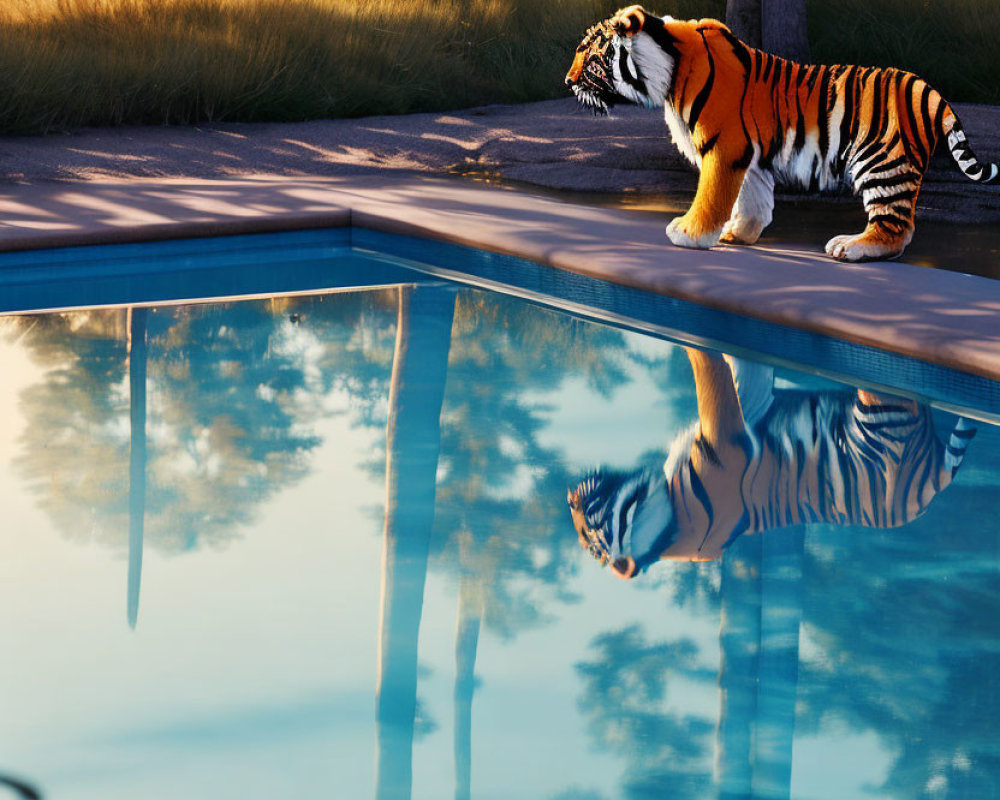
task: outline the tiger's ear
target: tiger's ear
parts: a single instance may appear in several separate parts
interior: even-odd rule
[[[619,10],[612,19],[612,24],[616,33],[620,36],[631,36],[641,32],[645,24],[648,13],[642,6],[634,5]]]

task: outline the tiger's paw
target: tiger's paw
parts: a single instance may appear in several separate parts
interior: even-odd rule
[[[903,246],[874,240],[862,235],[842,235],[832,238],[826,245],[825,250],[827,254],[840,261],[853,262],[876,260],[888,260],[899,256],[902,252]]]
[[[710,231],[697,236],[689,233],[686,219],[683,215],[672,220],[666,228],[666,235],[675,246],[695,249],[708,249],[718,243],[721,230]]]
[[[759,220],[737,215],[728,220],[722,230],[720,241],[729,244],[742,244],[749,245],[757,242],[766,224]]]

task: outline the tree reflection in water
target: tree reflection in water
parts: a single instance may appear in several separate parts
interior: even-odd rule
[[[432,564],[456,576],[458,587],[455,658],[454,719],[455,796],[460,800],[471,796],[472,766],[472,704],[476,686],[475,663],[480,632],[483,627],[506,639],[547,622],[546,605],[571,600],[562,587],[575,566],[566,539],[559,532],[559,511],[545,500],[567,480],[558,453],[538,443],[546,409],[526,400],[530,393],[556,389],[571,375],[582,375],[594,388],[607,393],[624,379],[623,365],[631,358],[621,334],[499,296],[463,290],[456,300],[440,426],[440,461],[432,514],[435,524],[430,544]]]
[[[771,371],[689,350],[698,390],[699,423],[667,461],[667,485],[643,472],[586,480],[569,497],[581,545],[606,562],[632,556],[629,545],[655,540],[637,529],[653,489],[666,491],[670,477],[690,468],[702,490],[688,498],[699,509],[676,511],[682,523],[652,556],[682,559],[722,556],[720,707],[715,746],[715,792],[720,798],[788,798],[792,781],[793,736],[819,734],[829,719],[844,720],[856,732],[875,731],[896,756],[882,789],[888,796],[949,798],[1000,797],[1000,764],[990,743],[996,731],[977,702],[986,701],[993,708],[996,682],[996,516],[981,491],[960,508],[981,507],[988,534],[969,531],[969,517],[922,516],[959,469],[973,430],[962,420],[942,420],[943,441],[936,437],[929,408],[907,401],[860,391],[775,393]],[[664,642],[648,648],[633,628],[593,640],[594,660],[578,666],[588,685],[580,706],[591,711],[591,729],[597,743],[612,744],[632,757],[626,771],[626,796],[684,796],[699,756],[696,733],[677,724],[677,716],[663,707],[661,686],[652,694],[642,682],[653,654],[662,654],[658,670],[664,681],[684,666],[684,641]],[[635,721],[636,708],[662,730],[664,740],[652,742]],[[813,651],[799,662],[800,623],[809,632]],[[879,535],[870,530],[907,525],[907,534]],[[704,784],[691,789],[695,796],[709,796]],[[684,533],[684,524],[697,528],[694,539]],[[614,567],[626,577],[634,568]],[[761,476],[774,488],[761,490]]]
[[[376,292],[304,298],[154,308],[148,313],[146,363],[148,382],[146,544],[164,552],[181,552],[206,544],[218,548],[233,539],[265,500],[301,479],[308,470],[307,456],[320,442],[312,431],[313,421],[325,415],[324,400],[338,386],[352,391],[360,423],[366,423],[383,400],[391,357],[392,316],[386,296]],[[129,451],[128,310],[110,309],[7,318],[6,329],[46,371],[43,381],[25,391],[21,401],[27,420],[23,454],[16,463],[43,507],[66,537],[123,548],[127,540]],[[300,323],[308,315],[309,331]]]
[[[974,482],[953,486],[948,492],[960,494],[951,514],[929,515],[913,524],[905,537],[836,536],[834,531],[819,528],[806,549],[804,562],[803,627],[814,644],[801,662],[798,701],[802,734],[824,738],[828,729],[840,726],[857,733],[875,732],[893,757],[883,783],[875,788],[882,796],[908,800],[1000,798],[1000,758],[995,721],[1000,707],[1000,525],[995,502],[1000,493],[1000,440],[995,429],[979,432],[984,441],[976,442],[977,470]]]
[[[584,682],[579,704],[597,748],[610,750],[624,759],[626,764],[622,782],[625,796],[631,798],[661,798],[668,792],[670,797],[695,800],[709,796],[712,784],[711,772],[713,720],[663,708],[669,682],[680,679],[713,684],[717,675],[702,666],[697,645],[689,639],[650,643],[638,627],[632,626],[622,630],[600,635],[591,643],[593,660],[579,664],[577,670]]]
[[[833,720],[855,732],[875,732],[893,759],[881,793],[898,798],[1000,798],[1000,762],[995,751],[998,632],[997,522],[990,491],[999,489],[1000,447],[981,447],[980,487],[956,484],[964,514],[936,515],[941,479],[905,516],[905,533],[864,529],[863,503],[783,516],[766,510],[767,495],[756,496],[746,531],[782,530],[730,540],[743,515],[713,496],[714,520],[726,518],[729,530],[698,529],[718,551],[674,555],[717,555],[730,543],[720,564],[672,564],[666,596],[670,607],[700,603],[706,617],[721,619],[722,671],[711,668],[690,637],[671,638],[628,623],[598,635],[576,673],[582,684],[580,710],[595,745],[623,763],[621,788],[625,797],[788,797],[792,776],[792,737],[823,737]],[[353,423],[378,431],[406,396],[389,397],[393,370],[401,370],[399,289],[149,310],[146,316],[146,448],[134,447],[139,427],[129,425],[140,383],[126,352],[130,327],[125,310],[100,310],[10,319],[4,323],[46,373],[22,398],[27,424],[18,468],[64,536],[125,550],[139,494],[129,490],[140,465],[147,481],[142,517],[144,546],[169,553],[227,545],[240,536],[263,502],[304,478],[319,442],[316,422],[332,412],[331,395],[348,393]],[[550,621],[561,606],[580,600],[568,588],[580,562],[560,500],[570,480],[560,444],[544,444],[548,410],[529,399],[582,375],[593,392],[610,396],[644,357],[629,348],[620,333],[498,296],[463,290],[455,295],[452,325],[417,361],[435,358],[436,372],[416,363],[438,405],[410,396],[438,428],[433,445],[392,443],[371,455],[369,469],[381,479],[388,461],[411,459],[426,486],[410,507],[421,520],[404,526],[400,499],[387,498],[383,535],[388,546],[421,529],[420,555],[403,570],[389,562],[382,568],[387,594],[411,598],[405,625],[382,619],[384,674],[407,667],[388,715],[401,724],[402,745],[390,766],[402,769],[419,731],[417,636],[426,570],[444,571],[457,586],[454,705],[455,797],[473,797],[472,719],[478,645],[483,630],[508,640]],[[732,431],[732,411],[755,408],[719,357],[705,357],[697,412],[707,430]],[[682,357],[644,363],[680,417],[694,393]],[[782,390],[774,394],[785,421],[799,419],[788,411],[837,402],[849,414],[857,394]],[[683,711],[669,703],[673,687],[721,687],[718,715]],[[686,452],[709,473],[730,458],[749,460],[746,450],[720,438]],[[409,797],[409,771],[386,777],[384,796]],[[787,438],[773,425],[762,448],[777,454]],[[948,454],[923,462],[939,476]],[[914,404],[911,414],[929,425],[931,413]],[[788,509],[788,484],[775,497]],[[586,786],[566,796],[589,797]],[[800,629],[810,645],[800,650]]]
[[[559,513],[545,499],[567,480],[557,453],[537,443],[546,410],[524,399],[525,392],[553,390],[572,373],[606,394],[623,379],[622,365],[632,359],[619,333],[499,297],[462,291],[456,308],[454,345],[446,338],[436,347],[450,364],[446,385],[443,370],[434,378],[425,367],[432,354],[421,343],[425,327],[442,317],[439,307],[413,315],[400,340],[397,290],[314,297],[150,309],[131,318],[146,323],[142,350],[126,310],[98,310],[8,319],[8,330],[46,370],[44,380],[24,394],[28,433],[19,468],[60,530],[68,537],[124,549],[131,523],[134,561],[130,576],[130,620],[138,608],[138,542],[161,551],[178,552],[230,543],[267,498],[300,480],[308,470],[308,455],[319,443],[311,422],[327,413],[327,397],[338,388],[349,393],[356,423],[377,428],[384,424],[391,371],[411,344],[418,358],[390,410],[423,413],[434,411],[418,389],[447,393],[440,427],[442,462],[435,515],[433,469],[429,497],[401,503],[391,488],[386,511],[386,542],[413,545],[415,530],[402,517],[416,515],[436,522],[428,547],[433,564],[454,574],[460,585],[456,648],[455,717],[456,795],[469,796],[471,780],[471,715],[479,624],[507,638],[546,621],[545,603],[573,600],[563,590],[564,577],[576,569],[557,523]],[[399,753],[411,750],[417,713],[415,644],[426,560],[403,559],[404,569],[390,559],[384,567],[385,594],[408,597],[409,622],[383,621],[381,667],[378,694],[394,700],[379,703],[391,748],[393,726],[405,717]],[[389,462],[421,469],[431,462],[426,445],[396,433]],[[408,756],[385,758],[384,796],[402,796],[409,793]],[[390,485],[409,491],[416,483],[411,475]],[[422,303],[435,289],[406,290]],[[381,471],[386,463],[374,452],[369,466]],[[406,661],[406,679],[391,678]],[[428,430],[419,419],[411,430]],[[406,582],[422,588],[403,592]]]
[[[429,549],[435,508],[434,497],[440,447],[440,418],[449,354],[455,298],[453,290],[436,287],[400,287],[398,291],[398,310],[386,438],[386,499],[382,559],[376,686],[376,800],[407,800],[412,785],[412,752],[417,714],[418,644]]]

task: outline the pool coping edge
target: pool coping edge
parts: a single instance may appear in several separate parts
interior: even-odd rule
[[[0,251],[6,252],[329,228],[360,228],[471,247],[765,321],[919,359],[993,380],[1000,380],[1000,281],[891,262],[843,265],[817,253],[754,247],[691,251],[669,246],[658,223],[629,212],[573,204],[511,190],[477,185],[458,179],[415,177],[407,179],[295,179],[261,176],[251,179],[216,181],[134,181],[82,184],[40,184],[8,187],[1,196],[16,202],[51,201],[66,189],[85,197],[92,194],[98,207],[110,193],[116,198],[118,218],[91,217],[69,230],[15,231],[9,225],[0,230]],[[309,202],[285,205],[278,213],[263,211],[240,216],[231,211],[235,199],[263,191],[271,195],[300,196]],[[223,191],[229,195],[226,205],[215,211],[203,203],[197,218],[177,218],[169,213]],[[824,304],[825,295],[836,299],[836,305]],[[129,221],[131,207],[139,212]]]

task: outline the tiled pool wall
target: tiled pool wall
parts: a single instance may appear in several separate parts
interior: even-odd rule
[[[988,378],[948,368],[935,363],[713,308],[705,305],[542,265],[530,260],[462,245],[354,227],[306,230],[143,243],[83,246],[0,254],[0,312],[9,313],[104,305],[146,304],[261,295],[286,294],[445,280],[494,290],[591,319],[677,341],[759,359],[867,387],[898,392],[955,411],[990,420],[1000,419],[1000,384]]]

